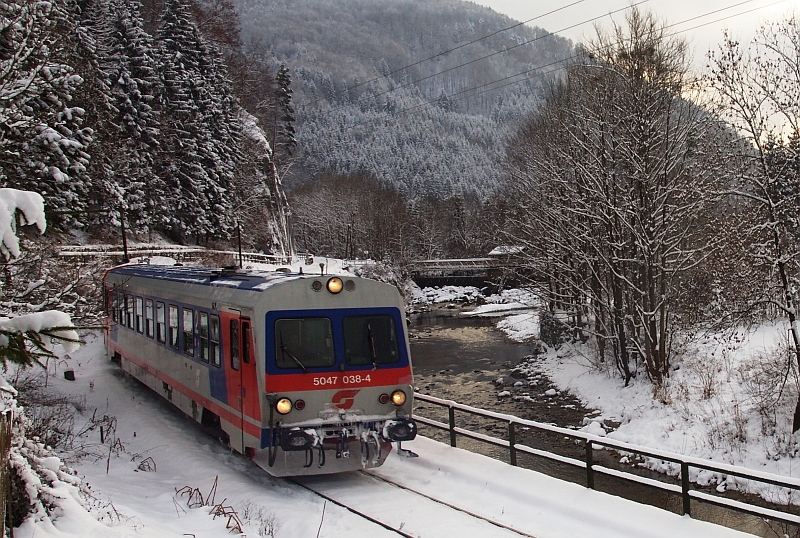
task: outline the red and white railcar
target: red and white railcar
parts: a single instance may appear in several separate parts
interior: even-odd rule
[[[218,427],[232,448],[251,457],[257,464],[277,476],[328,473],[380,466],[390,451],[392,441],[413,440],[417,428],[411,417],[413,389],[411,365],[402,299],[394,286],[363,278],[290,274],[279,272],[223,270],[180,266],[123,265],[107,271],[104,280],[108,318],[105,340],[109,358],[194,419],[210,427]]]

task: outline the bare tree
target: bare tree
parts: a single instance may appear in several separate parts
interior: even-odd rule
[[[409,222],[404,201],[398,193],[381,185],[374,177],[368,174],[324,175],[294,190],[289,198],[294,211],[294,231],[296,248],[320,255],[326,255],[349,259],[360,258],[399,261],[406,257],[404,242],[408,236]]]
[[[751,272],[745,280],[751,284],[742,290],[740,314],[763,313],[765,308],[776,309],[789,320],[796,361],[800,365],[800,328],[797,317],[800,300],[800,180],[798,137],[800,133],[800,21],[794,16],[781,22],[768,24],[760,28],[752,42],[743,46],[726,34],[723,44],[711,55],[709,83],[717,95],[719,110],[745,140],[744,144],[730,145],[729,157],[738,165],[737,181],[728,191],[739,198],[746,210],[741,213],[749,218],[742,219],[737,231],[743,238],[742,254]],[[800,398],[793,421],[793,431],[800,429]]]
[[[578,327],[596,338],[600,361],[612,356],[627,385],[641,367],[657,386],[669,375],[672,340],[675,332],[673,307],[681,288],[675,284],[681,275],[701,263],[715,243],[702,236],[698,221],[713,203],[713,169],[705,158],[708,134],[718,130],[709,115],[684,97],[692,88],[685,41],[667,36],[664,23],[651,14],[631,8],[623,25],[615,25],[609,33],[598,29],[596,39],[589,43],[561,81],[555,83],[543,106],[523,125],[510,151],[511,184],[520,207],[514,229],[522,233],[511,237],[527,245],[533,273],[553,309],[567,312]]]

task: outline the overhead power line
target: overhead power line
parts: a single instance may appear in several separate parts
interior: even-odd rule
[[[486,83],[481,85],[465,89],[445,96],[449,98],[457,97],[480,90],[484,90],[479,93],[486,93],[536,78],[541,78],[564,69],[569,62],[578,58],[578,55],[574,55],[558,60]],[[788,0],[779,0],[775,2],[730,15],[672,33],[668,37],[672,37],[682,33],[737,17],[786,2]],[[735,4],[667,25],[665,29],[671,28],[724,11],[750,3],[756,0],[744,0]],[[404,114],[437,104],[439,97],[416,105],[399,110],[395,114]],[[526,76],[531,73],[555,66],[555,68],[538,74],[534,77]],[[372,121],[371,119],[348,126],[350,128]],[[513,78],[525,76],[523,79],[506,82]],[[622,43],[618,42],[608,46],[610,47]],[[503,82],[507,83],[497,86],[493,86]],[[375,96],[386,94],[385,91]]]
[[[587,0],[577,0],[571,3],[532,18],[501,29],[489,34],[438,53],[423,59],[394,70],[389,73],[385,76],[390,76],[429,61],[448,54],[457,50],[490,38],[507,31],[540,19],[571,7],[586,1]],[[379,80],[384,76],[380,76],[355,85],[351,89],[357,88]],[[307,106],[323,100],[325,98],[321,98],[305,103],[300,106]],[[341,91],[336,93],[343,93]]]
[[[628,10],[645,3],[651,0],[640,0],[630,5],[612,11],[565,27],[553,32],[548,32],[542,35],[507,48],[468,61],[444,70],[411,82],[394,87],[376,94],[372,97],[378,97],[405,88],[418,85],[419,83],[442,75],[500,54],[503,54],[520,47],[525,46],[549,37],[555,36],[559,33],[593,22],[620,12]],[[322,98],[310,102],[309,104],[319,102]],[[379,80],[384,77],[377,77],[371,81]],[[389,74],[398,72],[398,70]]]

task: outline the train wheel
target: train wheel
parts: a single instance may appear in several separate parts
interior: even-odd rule
[[[230,442],[230,436],[222,429],[219,416],[204,407],[201,418],[201,424],[209,433],[213,437],[218,439],[224,446],[229,446]]]

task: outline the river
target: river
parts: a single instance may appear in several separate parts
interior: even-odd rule
[[[578,428],[597,412],[583,406],[580,400],[568,393],[558,392],[544,374],[522,379],[513,368],[524,357],[536,353],[537,346],[510,342],[495,326],[499,318],[459,317],[460,309],[436,308],[426,312],[413,314],[409,317],[411,350],[416,387],[422,393],[485,409],[569,428]],[[764,537],[800,536],[799,530],[693,500],[691,516]],[[654,488],[596,474],[596,489],[679,513],[681,506],[681,497]],[[517,435],[517,443],[579,459],[584,457],[584,445],[560,436],[533,435],[521,430]],[[585,484],[585,470],[518,453],[518,464],[558,478]],[[458,417],[458,426],[506,439],[506,426],[463,414]],[[458,446],[508,462],[508,451],[459,436]],[[442,408],[417,401],[414,412],[447,423],[446,413]],[[618,456],[608,451],[595,451],[595,459],[603,466],[622,468]],[[448,433],[421,425],[421,434],[449,443]],[[526,398],[499,398],[497,394],[516,385],[515,393]],[[637,474],[654,477],[654,473],[637,469]]]

